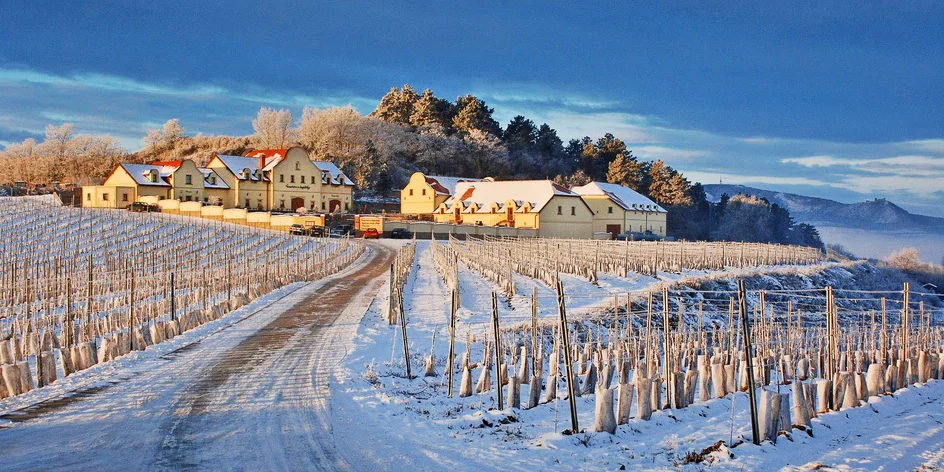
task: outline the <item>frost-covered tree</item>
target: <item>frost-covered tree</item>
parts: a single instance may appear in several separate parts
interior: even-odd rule
[[[457,112],[453,120],[453,126],[457,131],[468,134],[475,130],[490,134],[496,137],[501,137],[501,128],[498,122],[492,118],[494,110],[486,105],[484,101],[472,95],[457,98],[456,103]]]
[[[420,98],[414,88],[410,84],[406,84],[400,89],[394,87],[383,97],[371,116],[389,122],[407,126],[411,126],[411,117],[414,111],[414,107]]]
[[[258,147],[266,149],[275,149],[287,147],[294,142],[293,116],[288,109],[281,109],[277,110],[263,106],[259,111],[256,119],[252,121],[252,125],[255,132],[254,138]]]
[[[409,120],[409,124],[417,128],[433,126],[438,126],[447,130],[451,127],[452,119],[454,112],[452,104],[447,100],[436,97],[431,89],[426,89],[415,103]]]
[[[162,129],[149,129],[144,139],[145,146],[153,146],[163,144],[174,144],[184,136],[184,129],[177,118],[169,119],[163,126]]]
[[[163,135],[165,140],[171,142],[175,142],[179,139],[184,136],[184,127],[180,123],[178,118],[172,118],[166,122],[163,126]]]

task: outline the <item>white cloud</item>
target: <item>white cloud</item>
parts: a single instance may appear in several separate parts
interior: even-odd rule
[[[696,158],[708,155],[709,151],[699,150],[694,150],[680,149],[654,145],[649,146],[631,147],[633,154],[641,158],[650,160],[659,159],[669,162],[684,161],[694,160]]]
[[[927,139],[923,140],[908,141],[907,144],[908,144],[919,150],[936,153],[944,154],[944,139]]]
[[[944,158],[938,158],[922,155],[904,155],[867,159],[850,159],[824,155],[820,156],[814,156],[780,159],[784,163],[793,163],[808,167],[844,167],[872,173],[891,175],[900,175],[929,176],[944,174]]]

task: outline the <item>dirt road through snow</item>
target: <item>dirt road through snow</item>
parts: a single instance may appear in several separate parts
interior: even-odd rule
[[[0,430],[0,441],[4,448],[0,469],[37,470],[55,467],[104,470],[197,470],[214,469],[269,470],[327,470],[362,469],[357,449],[336,445],[330,399],[330,382],[344,356],[350,334],[382,285],[395,250],[377,243],[355,267],[321,281],[304,286],[236,324],[174,352],[115,369],[117,383],[52,411]]]

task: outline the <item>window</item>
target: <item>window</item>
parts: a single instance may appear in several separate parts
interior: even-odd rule
[[[129,198],[127,193],[123,193],[122,196],[122,201],[124,202],[128,202]]]
[[[305,184],[305,177],[303,174],[300,178],[300,182],[303,184]]]
[[[295,183],[295,175],[291,175],[290,178],[290,183]]]
[[[109,201],[109,194],[107,193],[103,193],[102,196],[103,201]]]
[[[87,193],[87,201],[92,201],[92,197],[91,199],[92,194],[91,193]]]
[[[349,210],[349,203],[345,202],[345,210]]]
[[[285,202],[284,200],[280,200],[280,208],[284,208],[285,206]]]
[[[426,194],[426,189],[422,189],[422,195],[425,196]]]
[[[295,164],[295,170],[300,170],[300,164],[301,163],[297,162]]]
[[[562,208],[563,207],[559,206],[557,208],[557,215],[562,215]]]
[[[192,177],[190,174],[186,174],[188,175],[185,175],[185,184],[188,185],[192,185]]]
[[[156,183],[157,181],[158,174],[156,172],[152,172],[150,175],[150,180],[152,183]]]
[[[613,207],[611,206],[609,207],[608,208],[608,214],[612,214],[613,212]]]
[[[414,190],[412,189],[409,190],[409,195],[412,196],[414,195]]]
[[[284,174],[280,174],[279,177],[279,179],[280,183],[284,183]]]
[[[576,212],[575,214],[575,208],[573,205],[571,208],[571,215],[574,216],[575,216]]]
[[[313,185],[316,181],[316,180],[315,176],[311,176],[310,181]]]
[[[323,200],[321,203],[321,209],[324,210],[326,209],[326,204]]]
[[[248,208],[250,207],[250,200],[251,199],[247,198],[245,200],[245,207]]]

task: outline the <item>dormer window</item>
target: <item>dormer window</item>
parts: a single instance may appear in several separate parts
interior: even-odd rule
[[[246,169],[243,169],[242,172],[243,179],[250,179],[250,171],[247,167]]]
[[[301,163],[297,162],[295,164],[295,170],[300,170],[300,164]]]
[[[151,170],[149,176],[151,184],[152,183],[157,183],[159,175],[157,170]]]

